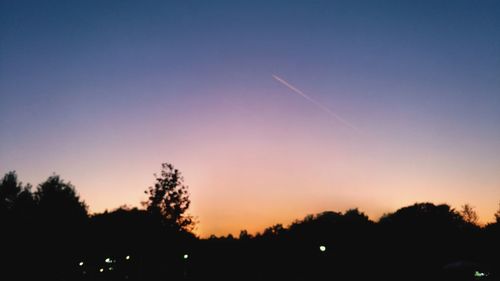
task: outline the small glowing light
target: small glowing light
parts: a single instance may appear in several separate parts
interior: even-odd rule
[[[109,267],[108,270],[111,271],[113,270],[113,267]]]
[[[326,250],[326,246],[322,245],[319,247],[319,248],[321,252],[325,252]]]
[[[475,270],[474,277],[482,277],[486,276],[486,274],[482,272],[476,271]]]
[[[110,258],[106,258],[105,261],[107,263],[112,263],[112,260]]]
[[[104,270],[105,269],[101,268],[100,267],[99,272],[103,272]]]
[[[125,258],[126,260],[130,260],[130,256],[128,254]]]
[[[83,266],[84,264],[84,262],[82,260],[80,263],[79,261],[79,266]]]
[[[184,254],[183,257],[184,259],[188,259],[189,257],[189,255],[188,254]]]

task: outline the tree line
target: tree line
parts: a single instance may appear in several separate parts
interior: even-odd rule
[[[276,224],[253,236],[243,229],[238,237],[229,236],[202,239],[194,235],[195,218],[188,213],[190,202],[188,188],[179,170],[169,163],[163,163],[160,174],[155,174],[154,184],[145,190],[147,197],[140,208],[121,207],[112,211],[89,215],[88,207],[78,194],[74,186],[57,175],[52,175],[34,188],[29,184],[23,184],[14,172],[8,172],[0,181],[0,230],[2,274],[8,280],[203,280],[272,280],[276,279],[311,280],[329,279],[334,280],[497,280],[500,266],[500,207],[495,215],[496,221],[480,227],[475,209],[467,204],[458,211],[445,204],[417,203],[384,215],[377,221],[372,221],[361,210],[353,209],[342,212],[325,212],[308,216],[287,226]]]
[[[180,172],[170,164],[164,163],[152,186],[146,189],[147,200],[142,202],[143,208],[135,208],[121,207],[111,212],[106,211],[99,214],[89,214],[87,204],[81,199],[73,185],[55,174],[50,176],[35,188],[30,184],[23,184],[14,171],[9,172],[0,180],[0,240],[2,244],[0,259],[3,265],[1,275],[9,278],[4,280],[97,280],[123,277],[130,280],[151,280],[166,273],[163,264],[169,264],[169,268],[183,266],[177,258],[185,249],[185,245],[190,245],[196,238],[192,233],[195,222],[193,217],[187,213],[190,203],[188,189]],[[182,277],[182,272],[172,271],[167,274],[172,277]],[[122,261],[118,267],[119,256]]]

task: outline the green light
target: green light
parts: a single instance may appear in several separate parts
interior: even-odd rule
[[[477,271],[475,271],[474,276],[475,277],[484,277],[485,275],[485,273]]]

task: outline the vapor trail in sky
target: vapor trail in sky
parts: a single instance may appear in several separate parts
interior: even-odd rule
[[[359,131],[356,127],[346,120],[341,117],[331,110],[319,102],[315,100],[303,92],[299,89],[289,83],[285,80],[273,74],[272,77],[279,82],[294,92],[298,94],[321,109],[328,114],[345,125],[349,127],[357,132],[359,132]]]

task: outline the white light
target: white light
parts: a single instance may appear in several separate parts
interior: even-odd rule
[[[124,258],[127,260],[131,259],[130,258],[130,256],[128,255]]]
[[[105,261],[107,263],[111,263],[112,261],[110,258],[106,258]]]
[[[184,254],[183,257],[184,259],[188,259],[189,257],[189,255],[188,254]]]
[[[113,270],[113,267],[109,267],[108,270],[111,271]]]
[[[484,272],[475,271],[474,276],[477,277],[484,277],[488,274],[482,273]]]
[[[80,263],[79,261],[79,266],[83,266],[84,264],[84,262],[82,260]]]
[[[326,250],[326,246],[321,245],[319,248],[321,252],[325,252]]]
[[[103,272],[104,270],[105,269],[101,268],[100,267],[99,272]]]

